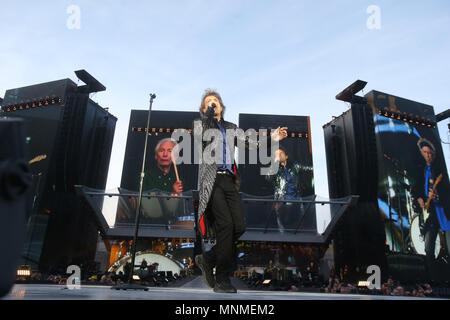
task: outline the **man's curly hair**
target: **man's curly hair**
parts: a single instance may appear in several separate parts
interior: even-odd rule
[[[204,93],[201,100],[201,104],[199,110],[201,114],[202,112],[202,111],[205,106],[205,101],[206,97],[211,96],[212,96],[216,97],[219,101],[222,107],[221,117],[223,120],[224,113],[226,108],[219,93],[214,89],[207,88]]]
[[[437,153],[436,152],[435,146],[427,139],[426,138],[422,138],[418,140],[417,145],[420,151],[422,150],[422,148],[426,146],[430,148],[433,154]]]

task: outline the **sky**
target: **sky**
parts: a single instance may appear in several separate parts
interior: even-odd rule
[[[92,99],[118,117],[106,189],[118,187],[120,182],[131,109],[148,109],[149,93],[157,93],[152,110],[196,111],[205,88],[215,88],[220,92],[227,107],[226,120],[237,123],[239,113],[253,113],[311,116],[314,173],[316,194],[328,198],[328,185],[323,130],[322,126],[348,109],[349,105],[335,99],[336,94],[358,79],[369,82],[362,94],[376,90],[432,105],[438,113],[450,108],[450,2],[446,0],[425,1],[385,0],[356,0],[311,1],[289,0],[272,1],[260,0],[120,1],[80,0],[36,1],[2,0],[0,26],[0,97],[8,89],[67,78],[77,81],[74,70],[85,69],[107,87],[106,91],[95,94]],[[439,124],[441,139],[448,143],[448,120]],[[448,169],[450,157],[450,145],[443,143]],[[115,212],[104,212],[108,222],[113,225]]]

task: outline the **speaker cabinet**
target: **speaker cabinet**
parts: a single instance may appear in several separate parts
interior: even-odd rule
[[[12,118],[0,118],[0,226],[0,296],[7,294],[15,281],[19,258],[23,247],[25,228],[25,220],[31,211],[31,197],[29,192],[31,183],[31,177],[28,164],[25,159],[27,159],[26,154],[25,124],[23,120]]]

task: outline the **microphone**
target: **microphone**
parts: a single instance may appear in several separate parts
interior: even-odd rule
[[[217,104],[213,103],[211,105],[207,107],[207,111],[211,113],[214,112],[215,112],[216,105]]]

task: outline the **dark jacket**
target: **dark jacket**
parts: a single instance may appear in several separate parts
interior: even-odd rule
[[[291,176],[291,182],[295,188],[295,195],[290,195],[290,196],[286,194],[287,190],[287,180],[286,173],[283,166],[280,164],[280,168],[276,174],[272,175],[266,175],[265,177],[266,181],[270,182],[274,189],[274,199],[296,199],[301,196],[301,192],[300,180],[299,175],[302,168],[300,164],[296,163],[292,165],[289,162],[286,168]]]
[[[439,175],[443,173],[443,179],[436,188],[436,192],[439,197],[439,203],[443,208],[446,216],[450,221],[450,217],[449,196],[450,194],[447,175],[439,169],[441,168],[435,161],[431,166],[431,180],[436,181]],[[427,165],[420,167],[421,174],[419,180],[415,184],[412,191],[415,200],[421,197],[426,204],[428,198],[425,194],[425,181]],[[431,204],[429,212],[430,216],[430,221],[437,223],[437,219],[436,214],[434,209],[434,205]],[[430,191],[432,189],[433,185],[430,184],[429,187]]]
[[[217,164],[213,163],[209,164],[201,161],[199,165],[198,183],[199,197],[198,220],[198,226],[202,215],[206,226],[207,234],[202,236],[206,238],[215,238],[215,233],[208,208],[208,204],[216,178]],[[199,119],[194,120],[193,129],[194,139],[201,143],[195,144],[201,147],[200,154],[203,155],[205,148],[210,147],[216,150],[221,150],[221,141],[214,139],[208,142],[203,142],[202,137],[206,130],[211,129],[219,129],[212,112],[207,111],[205,114],[201,114]],[[255,149],[259,146],[258,142],[248,139],[248,137],[239,137],[234,140],[234,146],[243,144],[246,148]],[[234,158],[234,154],[230,154],[233,161],[233,168],[235,172],[234,181],[237,190],[239,190],[240,184],[240,178]],[[233,123],[227,121],[223,121],[223,125],[225,129],[238,129],[238,127]],[[241,139],[246,139],[243,141],[237,141]]]

